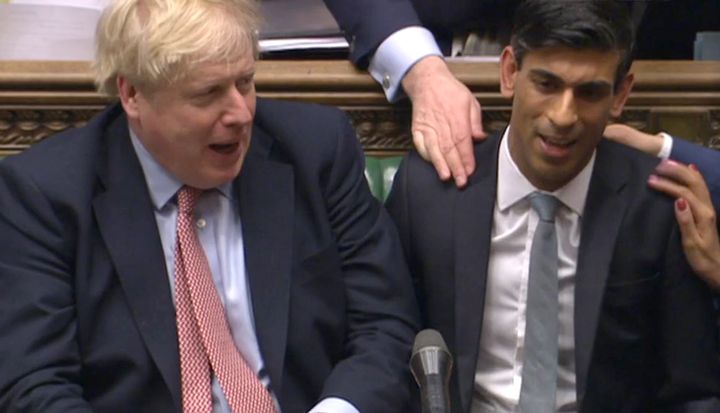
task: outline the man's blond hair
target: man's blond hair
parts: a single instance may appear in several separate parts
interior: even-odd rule
[[[112,0],[101,16],[96,31],[96,57],[94,66],[97,86],[100,92],[112,96],[118,95],[116,80],[119,75],[123,76],[136,86],[154,89],[169,85],[179,80],[202,63],[233,63],[250,52],[256,58],[258,49],[257,34],[260,19],[256,0]]]

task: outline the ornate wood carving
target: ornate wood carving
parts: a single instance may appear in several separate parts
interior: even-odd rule
[[[710,110],[709,113],[710,123],[709,121],[710,131],[710,136],[708,140],[708,146],[716,150],[720,150],[720,109],[715,110]]]
[[[412,143],[410,132],[410,112],[408,108],[403,108],[395,110],[388,110],[380,108],[365,108],[363,109],[350,109],[346,110],[352,124],[364,149],[369,152],[381,153],[386,152],[390,153],[406,151],[411,147]]]
[[[366,151],[375,154],[392,154],[402,152],[411,147],[410,124],[411,111],[407,102],[392,106],[387,103],[381,89],[366,73],[358,71],[345,61],[259,61],[257,67],[256,83],[259,96],[336,105],[347,112]],[[89,62],[0,62],[0,154],[15,153],[58,131],[83,125],[109,102],[108,98],[95,93]],[[633,67],[636,77],[635,87],[620,121],[640,129],[653,132],[663,129],[720,149],[720,62],[666,61],[638,61]],[[497,63],[479,62],[450,62],[450,67],[460,80],[467,84],[482,104],[484,129],[493,132],[504,128],[509,120],[510,102],[499,94]]]
[[[0,152],[12,152],[21,150],[51,135],[71,127],[79,127],[85,125],[90,118],[101,109],[69,109],[47,108],[36,108],[34,109],[0,109]]]

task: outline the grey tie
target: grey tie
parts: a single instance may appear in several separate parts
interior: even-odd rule
[[[521,390],[519,404],[521,413],[536,413],[555,412],[556,401],[558,342],[558,265],[557,242],[555,227],[555,214],[560,202],[553,196],[536,192],[529,196],[530,203],[540,218],[533,238],[530,259],[526,314],[526,325]]]

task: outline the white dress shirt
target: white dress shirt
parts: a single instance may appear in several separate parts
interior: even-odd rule
[[[265,370],[255,331],[252,303],[246,272],[241,220],[238,211],[237,201],[229,182],[220,187],[202,194],[195,207],[194,213],[198,237],[208,260],[215,286],[224,308],[236,348],[264,385],[271,389],[269,376]],[[152,202],[155,208],[154,213],[160,236],[174,304],[174,256],[176,237],[177,205],[174,196],[183,184],[154,160],[135,134],[131,131],[131,140],[143,170]],[[345,400],[337,398],[326,398],[308,413],[359,413],[357,409]],[[213,413],[232,413],[217,379],[214,375],[212,385]],[[282,413],[274,394],[277,412]]]
[[[499,152],[496,202],[494,210],[484,312],[471,412],[515,412],[519,401],[522,379],[530,250],[538,219],[526,196],[538,190],[522,174],[511,157],[508,144],[509,127],[503,136]],[[581,173],[563,187],[551,193],[561,201],[555,221],[558,244],[559,310],[559,341],[557,399],[558,412],[577,412],[574,333],[574,292],[578,250],[580,245],[582,216],[595,158],[594,154]]]

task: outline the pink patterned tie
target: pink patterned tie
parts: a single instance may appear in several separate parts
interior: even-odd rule
[[[230,407],[234,413],[275,413],[274,403],[269,393],[235,347],[223,307],[213,282],[209,265],[193,225],[193,208],[202,191],[198,189],[185,186],[178,192],[177,238],[174,261],[175,267],[176,317],[179,342],[183,409],[185,413],[210,413],[212,409],[211,388],[211,370],[216,375]]]

